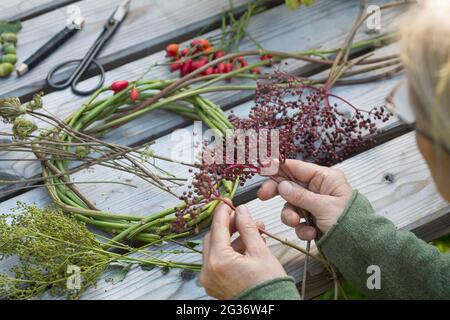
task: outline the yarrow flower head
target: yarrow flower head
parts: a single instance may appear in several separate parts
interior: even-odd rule
[[[34,95],[32,100],[23,105],[18,97],[12,97],[4,98],[0,99],[0,116],[4,123],[11,123],[17,118],[25,114],[30,110],[34,110],[42,108],[43,104],[42,99],[42,93],[38,93]]]
[[[13,123],[13,129],[12,127],[13,134],[15,139],[20,140],[24,140],[31,134],[38,129],[37,125],[33,122],[30,120],[20,117],[22,118],[16,118]]]
[[[5,123],[10,123],[16,119],[18,117],[26,113],[27,109],[26,110],[26,106],[22,105],[20,99],[16,97],[8,97],[10,98],[6,98],[0,99],[0,116]]]

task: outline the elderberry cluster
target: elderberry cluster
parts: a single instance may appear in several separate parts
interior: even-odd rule
[[[259,82],[257,87],[255,103],[246,119],[241,119],[235,116],[230,116],[230,121],[238,128],[251,128],[271,130],[279,130],[280,144],[279,142],[280,160],[299,157],[303,160],[329,166],[341,161],[352,154],[373,143],[372,139],[363,137],[374,134],[378,131],[376,120],[386,122],[393,115],[383,107],[376,107],[369,111],[359,109],[343,98],[331,93],[325,86],[315,86],[307,84],[294,77],[278,72]]]
[[[192,183],[180,197],[187,206],[176,211],[176,219],[172,224],[173,230],[177,232],[185,231],[187,223],[185,217],[190,216],[193,220],[200,214],[202,207],[214,200],[220,200],[223,190],[223,181],[234,181],[239,179],[241,185],[261,171],[263,159],[252,157],[252,144],[261,134],[277,130],[278,157],[281,163],[289,158],[299,158],[303,160],[329,166],[339,162],[374,142],[370,137],[378,131],[377,121],[387,122],[392,114],[383,107],[376,107],[368,111],[357,108],[345,99],[330,92],[326,86],[312,86],[292,76],[278,72],[258,82],[254,105],[250,110],[247,118],[241,118],[231,113],[229,119],[235,128],[235,134],[224,138],[223,147],[220,151],[216,144],[213,148],[205,141],[199,170],[194,173]],[[272,159],[272,135],[268,134],[266,142],[266,155]],[[242,138],[236,132],[251,132]],[[230,140],[235,149],[230,151]],[[219,159],[222,161],[211,161],[211,158]]]

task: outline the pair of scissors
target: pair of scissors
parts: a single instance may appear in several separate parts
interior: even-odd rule
[[[124,0],[117,8],[105,24],[101,33],[86,54],[83,59],[71,60],[60,64],[51,69],[47,77],[47,83],[49,87],[58,90],[64,89],[70,86],[74,93],[80,95],[88,95],[101,88],[105,80],[105,71],[102,65],[97,61],[95,59],[104,45],[115,32],[128,13],[131,0]],[[81,90],[77,88],[78,85],[81,80],[83,75],[92,65],[99,71],[100,79],[99,83],[94,88],[87,90]],[[57,72],[67,68],[72,65],[73,70],[67,78],[63,80],[57,80]]]

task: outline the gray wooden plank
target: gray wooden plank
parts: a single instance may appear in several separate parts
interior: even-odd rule
[[[416,146],[414,133],[410,133],[389,142],[343,162],[335,167],[344,171],[351,185],[367,196],[378,213],[389,218],[400,228],[409,229],[413,225],[417,227],[425,227],[432,222],[428,219],[446,218],[446,229],[450,228],[448,216],[449,210],[448,203],[441,198],[435,188],[428,168]],[[179,271],[173,270],[164,276],[160,270],[144,271],[134,268],[127,276],[123,282],[115,285],[101,280],[95,288],[91,288],[84,294],[83,299],[204,299],[208,298],[201,287],[199,287],[197,278],[184,279]],[[278,197],[266,202],[254,200],[247,204],[254,218],[265,222],[267,229],[279,236],[301,244],[304,243],[297,239],[293,230],[281,224],[278,216],[284,201]],[[269,239],[268,244],[275,255],[279,258],[289,274],[300,280],[302,275],[303,257],[296,252]],[[0,204],[0,212],[6,212],[15,206],[16,200],[43,205],[49,200],[44,190],[34,190],[15,198]],[[312,293],[317,294],[327,287],[320,275],[323,269],[312,261],[310,271],[313,276],[319,277],[310,283]],[[108,201],[108,205],[124,212],[130,204],[127,197],[132,195],[115,193]],[[199,262],[199,257],[187,255],[172,257],[184,261]],[[396,177],[392,182],[387,182],[384,178],[387,173]],[[147,201],[145,196],[140,194],[141,203]],[[2,263],[1,268],[7,268],[8,264]],[[195,237],[201,239],[203,233]],[[440,225],[435,227],[441,228],[444,226]]]
[[[162,49],[165,44],[173,39],[182,39],[219,19],[221,10],[228,8],[228,2],[217,0],[189,0],[169,1],[157,0],[153,1],[143,0],[133,0],[131,5],[129,14],[117,32],[101,53],[99,61],[103,63],[107,69],[128,62],[125,58],[136,59]],[[17,95],[21,96],[40,90],[44,85],[45,76],[53,66],[67,60],[82,58],[101,31],[106,20],[121,1],[100,0],[96,1],[83,0],[76,3],[86,21],[84,29],[77,34],[48,58],[27,74],[22,77],[14,75],[6,79],[1,79],[0,96]],[[20,34],[17,56],[22,61],[26,59],[50,38],[64,27],[67,17],[65,10],[61,9],[44,14],[23,23],[23,28]],[[241,10],[244,8],[245,0],[234,0],[234,4]]]
[[[283,7],[276,7],[254,17],[249,26],[249,32],[253,37],[257,38],[264,47],[275,50],[286,50],[286,43],[289,43],[289,51],[299,51],[311,48],[327,48],[339,46],[343,40],[355,13],[346,6],[324,7],[323,6],[313,6],[304,11],[294,14]],[[142,117],[115,130],[105,138],[122,144],[133,145],[143,140],[147,140],[158,137],[169,132],[175,128],[188,125],[190,121],[176,115],[162,111],[157,111]],[[154,63],[163,61],[165,52],[159,52],[148,57],[133,62],[106,73],[107,84],[119,79],[137,79]],[[49,94],[44,97],[44,102],[47,110],[53,114],[63,118],[73,112],[81,105],[82,99],[74,95],[69,91],[61,91]],[[39,170],[38,164],[31,162],[18,162],[13,164],[2,162],[0,166],[0,175],[19,178],[34,176]],[[218,103],[225,109],[252,98],[253,92],[239,92],[233,93],[226,92],[205,95]],[[151,79],[159,79],[172,78],[175,74],[170,74],[166,67],[152,69],[145,77]],[[306,63],[290,61],[288,65],[282,68],[288,72],[296,72],[305,67]],[[252,42],[244,41],[242,45],[243,50],[253,47]],[[379,52],[382,55],[396,50],[394,46],[390,47]],[[391,22],[395,13],[386,13],[385,22]],[[83,82],[83,86],[92,85],[95,79],[90,79]],[[304,34],[312,33],[316,29],[314,38],[304,37]],[[361,32],[357,38],[361,39],[369,37]],[[8,130],[6,125],[0,124],[0,131]],[[341,28],[331,28],[335,25],[341,25]],[[248,83],[244,81],[234,81],[234,83]],[[266,27],[270,21],[271,29]],[[19,157],[31,157],[23,154]],[[210,35],[217,34],[214,30]],[[383,103],[381,99],[379,103]],[[7,156],[16,157],[12,155]]]
[[[53,10],[58,9],[69,4],[78,1],[76,0],[11,0],[13,1],[2,0],[0,3],[0,20],[2,19],[10,21],[14,21],[18,20],[23,21],[31,19],[35,17]]]

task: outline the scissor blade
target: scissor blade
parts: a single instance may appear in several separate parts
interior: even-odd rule
[[[131,0],[124,0],[117,8],[112,18],[114,20],[118,22],[122,22],[129,10]]]

